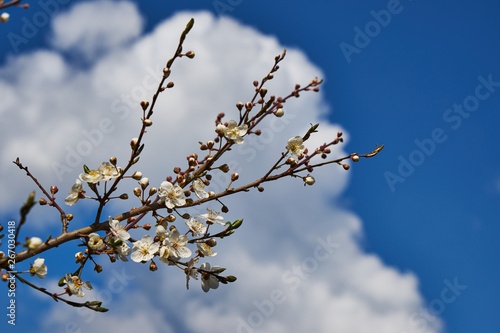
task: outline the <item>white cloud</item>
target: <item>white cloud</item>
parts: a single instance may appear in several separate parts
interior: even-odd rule
[[[74,52],[84,57],[85,60],[91,60],[96,56],[105,52],[116,48],[126,43],[140,34],[142,30],[142,19],[137,10],[136,5],[130,2],[114,2],[107,0],[102,1],[88,2],[77,4],[68,12],[55,17],[52,23],[53,27],[53,32],[52,45],[61,50]]]
[[[185,166],[185,155],[199,151],[197,142],[212,139],[216,113],[225,112],[227,120],[237,117],[235,102],[246,102],[253,94],[252,81],[261,79],[271,67],[274,57],[282,52],[283,47],[276,38],[266,36],[229,18],[217,18],[206,12],[178,14],[160,24],[152,32],[125,46],[121,43],[135,36],[142,23],[134,10],[122,10],[119,21],[132,25],[118,39],[120,43],[109,45],[106,55],[94,60],[86,70],[74,66],[56,50],[42,50],[12,59],[0,72],[0,86],[9,92],[9,102],[0,104],[0,113],[8,120],[1,123],[1,192],[13,194],[1,202],[2,208],[15,207],[34,185],[10,163],[17,155],[44,184],[60,186],[61,202],[85,162],[91,168],[116,155],[120,166],[124,164],[129,154],[129,140],[138,134],[140,114],[139,100],[151,98],[163,67],[175,48],[180,33],[191,16],[197,23],[185,42],[185,50],[195,50],[196,56],[193,60],[177,59],[171,77],[176,86],[160,96],[153,119],[145,139],[146,148],[138,166],[156,187],[177,166]],[[416,277],[410,273],[403,274],[386,265],[376,256],[363,253],[355,240],[362,236],[362,222],[351,212],[338,208],[334,203],[348,184],[349,173],[334,165],[315,170],[316,184],[305,188],[300,180],[290,179],[264,184],[265,193],[252,192],[222,199],[229,208],[228,219],[245,218],[244,224],[236,234],[219,242],[216,249],[220,254],[210,263],[227,267],[227,273],[238,276],[238,281],[206,294],[202,292],[198,281],[193,281],[189,291],[184,290],[184,274],[162,264],[158,272],[150,273],[145,265],[128,262],[135,275],[134,287],[104,305],[113,311],[88,322],[81,317],[78,322],[88,330],[109,330],[158,332],[163,324],[167,330],[202,332],[235,332],[244,325],[257,332],[337,331],[341,332],[430,333],[439,331],[439,321],[428,322],[426,327],[413,325],[412,316],[423,302],[418,292]],[[279,156],[288,138],[305,133],[310,123],[321,122],[320,129],[307,143],[310,148],[333,139],[341,126],[326,123],[322,118],[329,108],[322,93],[309,93],[285,103],[285,117],[262,124],[263,136],[247,137],[245,144],[236,148],[226,160],[242,177],[239,183],[261,176]],[[275,78],[267,86],[270,94],[287,95],[296,83],[306,84],[315,76],[322,77],[321,70],[312,64],[301,51],[290,49]],[[87,17],[100,14],[104,5],[109,12],[131,7],[129,3],[94,2],[72,8],[69,15],[79,22],[79,9]],[[53,45],[74,51],[75,41],[84,34],[85,28],[69,29],[69,35],[59,34],[61,19],[56,18]],[[47,315],[46,330],[64,327],[73,310],[54,306]],[[90,56],[102,46],[94,37],[76,49]],[[227,178],[214,178],[211,188],[227,186]],[[68,210],[78,214],[78,207],[92,208],[92,202],[84,201]],[[104,40],[114,39],[114,29],[105,28]],[[114,206],[116,214],[128,207],[122,202]],[[345,154],[341,144],[335,154]],[[336,246],[330,248],[320,245],[331,242]],[[111,277],[104,271],[102,282]],[[97,23],[93,36],[99,36]]]

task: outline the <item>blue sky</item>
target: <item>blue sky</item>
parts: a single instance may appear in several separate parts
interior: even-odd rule
[[[500,328],[496,314],[498,309],[500,270],[496,264],[500,250],[498,239],[500,228],[498,221],[500,190],[499,158],[497,153],[500,122],[500,72],[498,39],[500,6],[496,1],[454,2],[414,0],[406,1],[287,2],[223,1],[192,1],[188,3],[136,2],[144,21],[144,34],[152,32],[164,20],[183,10],[204,10],[219,19],[221,9],[214,4],[226,3],[224,14],[264,35],[273,36],[281,45],[302,51],[313,66],[307,76],[314,77],[318,68],[325,79],[322,98],[328,110],[326,117],[331,123],[339,124],[349,135],[349,143],[342,148],[348,152],[368,152],[378,144],[386,145],[381,155],[353,166],[349,172],[348,183],[340,194],[331,194],[331,205],[355,213],[362,222],[363,231],[356,240],[365,254],[373,254],[403,274],[411,271],[418,280],[418,291],[424,300],[421,306],[437,309],[444,324],[440,332],[498,332]],[[11,61],[42,48],[54,48],[51,24],[43,25],[35,36],[16,50],[6,37],[8,30],[22,35],[23,15],[30,20],[41,9],[35,2],[30,10],[12,9],[10,22],[1,26],[0,52],[2,69]],[[443,290],[454,281],[467,287],[451,302],[443,303]],[[83,64],[74,51],[66,49],[63,56],[78,67],[92,66],[93,60]],[[67,10],[81,1],[73,1],[60,7],[56,13]],[[4,208],[3,221],[13,216],[12,210]],[[341,46],[356,48],[356,52],[346,55]],[[231,45],[225,45],[221,34],[220,46],[233,53]],[[455,105],[465,105],[461,114],[457,111]],[[2,168],[17,172],[2,161]],[[49,300],[36,300],[44,306]],[[254,73],[257,79],[265,73]],[[376,15],[383,24],[376,23]],[[132,41],[139,38],[138,31]]]

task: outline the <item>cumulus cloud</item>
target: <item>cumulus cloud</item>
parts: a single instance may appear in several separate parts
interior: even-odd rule
[[[109,50],[115,49],[120,46],[128,42],[139,35],[142,30],[142,19],[135,5],[130,2],[114,2],[105,0],[96,2],[86,2],[74,5],[71,10],[54,18],[52,23],[53,29],[53,38],[50,40],[53,46],[63,51],[69,51],[84,57],[85,60],[89,60]]]
[[[230,18],[217,18],[206,12],[176,14],[128,44],[122,44],[140,31],[141,20],[133,6],[126,2],[96,2],[74,6],[70,12],[55,19],[53,49],[41,50],[12,59],[0,72],[0,87],[9,93],[8,101],[0,105],[0,113],[8,121],[1,122],[2,134],[0,162],[1,192],[13,194],[1,202],[4,209],[15,206],[33,186],[27,179],[10,165],[17,155],[46,184],[69,189],[84,163],[93,168],[114,155],[122,166],[130,154],[129,141],[140,129],[140,100],[150,99],[167,60],[175,49],[180,32],[192,16],[196,23],[185,44],[185,50],[192,49],[197,54],[193,60],[180,59],[174,65],[171,78],[176,87],[161,94],[145,139],[145,150],[138,167],[156,187],[177,166],[184,166],[186,154],[199,152],[197,142],[212,139],[216,113],[225,112],[227,120],[237,117],[236,102],[249,100],[253,93],[252,80],[260,80],[272,66],[273,60],[284,48],[276,38],[264,35]],[[384,264],[376,255],[364,253],[355,240],[363,236],[362,223],[354,213],[337,207],[336,200],[348,184],[350,174],[338,166],[315,170],[316,185],[305,188],[300,180],[289,179],[264,185],[264,194],[254,191],[223,199],[230,209],[227,220],[246,219],[238,233],[219,242],[216,249],[220,254],[209,263],[228,267],[228,273],[238,276],[238,281],[205,294],[193,279],[189,292],[185,290],[183,273],[160,264],[160,271],[151,274],[145,265],[127,263],[135,282],[107,302],[112,312],[87,320],[74,315],[76,309],[53,307],[47,311],[44,329],[58,330],[72,317],[87,329],[132,331],[255,332],[337,331],[342,332],[431,333],[439,331],[439,319],[415,325],[415,312],[423,305],[416,277],[410,273],[402,273]],[[311,123],[321,122],[320,129],[306,144],[312,148],[335,137],[341,126],[325,122],[324,118],[330,107],[321,92],[306,94],[285,104],[285,116],[263,123],[261,137],[246,137],[244,144],[235,148],[225,161],[242,176],[240,183],[260,176],[272,166],[290,137],[304,134]],[[269,93],[285,97],[297,83],[305,84],[322,73],[301,50],[288,49],[287,57],[276,77],[267,86]],[[108,45],[105,54],[98,58],[91,58],[101,46],[100,38],[112,40],[117,26],[105,27],[106,12],[121,11],[120,22],[127,22],[128,32],[120,32],[117,43]],[[79,23],[80,11],[84,17],[93,17],[96,22],[90,39],[79,46],[75,46],[86,30],[78,26],[67,35],[62,33],[63,20],[72,17]],[[92,59],[88,68],[75,67],[61,54],[70,49],[78,50]],[[210,189],[222,189],[229,182],[227,177],[214,177]],[[106,269],[100,277],[104,289],[114,274]],[[79,214],[78,207],[92,208],[92,203],[84,201],[67,210]],[[114,206],[116,215],[129,206],[122,202]],[[347,154],[340,145],[334,154]]]

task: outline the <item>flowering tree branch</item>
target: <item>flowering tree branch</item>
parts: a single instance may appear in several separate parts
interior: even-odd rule
[[[289,99],[310,91],[317,92],[322,81],[316,78],[302,88],[298,83],[289,95],[283,97],[269,96],[265,83],[273,79],[287,52],[275,57],[273,66],[261,81],[253,81],[255,91],[249,103],[236,103],[238,114],[237,120],[224,121],[225,113],[219,113],[215,120],[215,135],[212,141],[200,142],[201,157],[196,152],[187,156],[187,167],[174,167],[174,176],[167,176],[158,188],[150,186],[148,178],[138,171],[131,174],[130,169],[138,163],[144,147],[143,140],[147,128],[151,126],[155,105],[160,94],[174,86],[173,82],[166,83],[176,59],[184,57],[191,59],[195,56],[193,51],[183,52],[183,42],[195,23],[192,18],[182,33],[175,53],[163,69],[162,78],[150,102],[145,100],[140,103],[142,115],[139,135],[130,141],[130,157],[125,166],[120,167],[116,158],[112,157],[93,170],[84,165],[84,173],[80,174],[64,201],[71,206],[84,199],[95,200],[98,204],[94,221],[89,225],[72,231],[68,231],[69,223],[74,217],[66,213],[56,201],[57,187],[50,187],[50,193],[18,159],[14,162],[41,190],[46,198],[39,199],[39,204],[53,206],[61,216],[62,233],[56,237],[50,237],[44,241],[36,237],[27,238],[26,243],[17,242],[17,236],[29,210],[35,203],[33,193],[21,210],[21,221],[16,232],[16,244],[28,248],[12,257],[0,254],[0,267],[3,279],[7,280],[10,274],[23,283],[53,298],[75,307],[84,307],[97,311],[107,311],[99,301],[79,303],[63,299],[62,295],[81,297],[85,295],[83,288],[92,289],[91,283],[82,281],[85,266],[94,264],[94,270],[99,273],[104,269],[94,261],[94,256],[107,255],[111,262],[118,260],[149,263],[149,269],[155,272],[158,268],[155,260],[180,269],[186,276],[187,288],[191,278],[201,280],[201,287],[205,292],[236,280],[233,275],[221,276],[225,269],[219,266],[212,266],[207,262],[197,266],[200,260],[213,257],[217,254],[213,249],[217,244],[217,240],[230,236],[241,226],[243,219],[224,223],[224,216],[212,209],[207,209],[207,213],[193,215],[188,212],[190,208],[213,202],[220,206],[223,214],[229,210],[219,199],[256,188],[260,192],[264,191],[262,184],[287,177],[298,178],[306,185],[312,185],[316,182],[312,174],[315,169],[330,164],[338,164],[348,171],[349,165],[343,162],[348,159],[357,162],[362,157],[373,157],[382,150],[383,145],[366,154],[353,153],[347,156],[323,162],[313,162],[320,158],[326,161],[334,145],[344,142],[340,131],[330,143],[325,143],[310,152],[303,144],[317,131],[319,124],[312,125],[306,133],[289,139],[284,150],[263,176],[239,187],[233,186],[239,179],[239,173],[231,173],[226,188],[217,193],[205,190],[210,186],[213,174],[230,172],[229,165],[219,163],[222,156],[229,153],[234,145],[242,145],[247,136],[261,134],[259,126],[267,117],[281,117],[285,116],[284,105]],[[75,272],[65,274],[59,281],[59,286],[65,288],[63,293],[52,293],[21,277],[22,273],[44,278],[48,271],[43,258],[37,258],[27,271],[15,272],[10,264],[12,260],[19,263],[66,243],[77,240],[86,250],[75,254],[75,263],[79,265]],[[130,198],[127,193],[112,197],[121,182],[126,179],[138,181],[139,186],[133,190],[133,195],[142,203],[140,207],[131,209],[108,219],[102,219],[103,208],[110,200]],[[155,235],[144,234],[141,239],[132,238],[131,232],[137,229],[150,230],[153,226],[148,222],[139,224],[150,212],[154,221]],[[187,228],[185,233],[179,233],[177,219],[182,219]],[[197,246],[195,253],[186,245]],[[84,183],[88,188],[89,192],[84,190]]]

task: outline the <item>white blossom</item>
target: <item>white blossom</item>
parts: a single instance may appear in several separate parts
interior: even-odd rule
[[[219,285],[219,280],[214,275],[218,275],[218,273],[209,273],[207,272],[212,272],[220,270],[220,266],[215,266],[211,267],[209,263],[204,263],[200,266],[201,274],[201,280],[202,288],[204,292],[208,292],[210,288],[211,289],[217,289]]]
[[[47,271],[47,267],[44,263],[44,260],[46,259],[41,258],[37,258],[34,262],[30,270],[30,273],[32,276],[35,275],[42,279],[46,278]]]
[[[99,166],[97,171],[102,175],[102,179],[100,180],[106,181],[118,177],[120,174],[119,169],[115,166],[112,165],[108,162],[104,162]]]
[[[221,222],[225,219],[221,216],[218,216],[221,214],[210,209],[207,209],[207,213],[205,214],[197,214],[197,216],[203,219],[206,219],[207,222],[216,223],[223,225],[225,225],[225,223]]]
[[[244,124],[240,126],[237,125],[236,121],[232,120],[230,120],[227,126],[220,124],[217,126],[216,130],[219,131],[223,132],[224,136],[229,139],[233,141],[237,144],[241,144],[244,142],[243,137],[247,132],[248,128],[248,124]]]
[[[213,251],[210,246],[209,246],[205,243],[196,243],[197,247],[201,255],[211,257],[217,255],[217,252]]]
[[[66,197],[65,202],[66,204],[71,206],[75,204],[79,199],[80,193],[83,192],[83,186],[80,180],[76,178],[75,183],[69,191],[69,195]]]
[[[199,179],[197,179],[193,181],[193,189],[195,193],[196,196],[200,199],[204,199],[209,197],[209,194],[204,190],[205,184]]]
[[[149,261],[153,258],[155,253],[158,251],[159,247],[158,243],[153,243],[153,238],[148,235],[144,235],[142,239],[133,243],[133,249],[134,251],[131,255],[131,259],[135,262]]]
[[[192,217],[190,219],[185,221],[185,223],[188,227],[193,233],[194,236],[198,236],[198,237],[203,235],[206,233],[207,227],[202,223],[196,220]]]
[[[71,274],[66,274],[65,277],[65,281],[68,287],[69,295],[74,295],[78,297],[83,297],[85,294],[82,289],[82,287],[84,287],[89,290],[93,289],[92,288],[92,285],[88,281],[83,283],[79,276],[71,276]]]
[[[120,221],[112,219],[110,216],[109,220],[109,224],[111,233],[116,237],[117,237],[123,241],[127,240],[131,237],[128,231],[121,225]]]
[[[100,172],[96,170],[93,170],[88,173],[83,173],[79,175],[79,177],[81,180],[90,184],[94,184],[99,182],[99,181],[103,179],[103,175]]]
[[[183,190],[179,185],[174,185],[167,181],[163,181],[158,191],[158,195],[161,201],[164,201],[166,206],[171,209],[177,206],[181,206],[185,205],[186,201],[184,197]]]
[[[303,145],[303,141],[302,137],[298,136],[295,137],[290,139],[289,139],[286,147],[292,156],[297,157],[301,155],[305,150],[305,146]]]
[[[103,248],[104,243],[100,236],[99,235],[95,233],[92,233],[88,235],[89,237],[88,246],[93,250],[99,250],[102,246]]]

